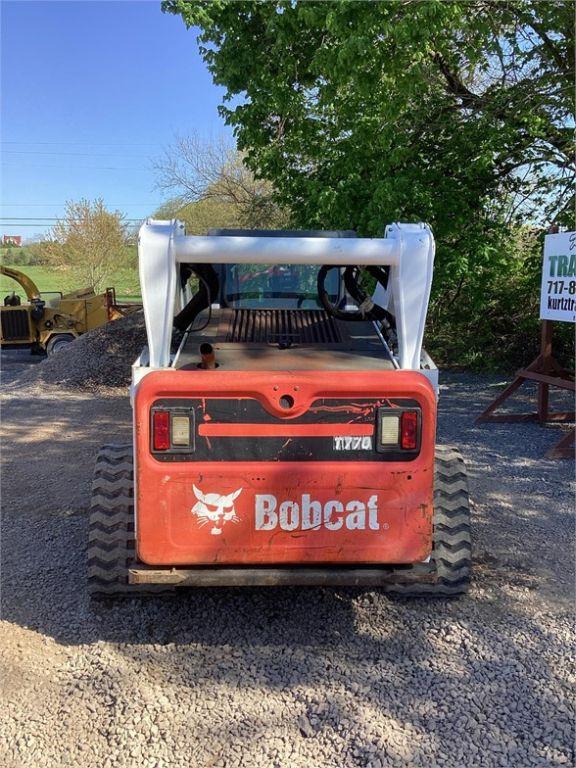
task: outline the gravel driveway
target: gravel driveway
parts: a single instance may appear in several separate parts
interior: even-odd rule
[[[89,768],[224,768],[262,766],[284,768],[412,766],[492,766],[513,767],[573,765],[574,575],[573,462],[543,460],[542,453],[559,439],[559,431],[531,425],[474,425],[473,418],[494,394],[499,378],[445,375],[441,401],[440,441],[459,444],[468,464],[474,503],[476,576],[469,596],[451,602],[392,598],[375,591],[336,589],[202,590],[89,608],[84,581],[86,517],[93,460],[99,444],[130,438],[130,407],[123,391],[95,396],[37,387],[6,395],[3,410],[2,620],[0,624],[0,676],[3,698],[0,710],[0,765],[7,768],[79,766]]]

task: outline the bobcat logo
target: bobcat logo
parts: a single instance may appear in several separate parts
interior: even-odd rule
[[[199,525],[203,527],[209,523],[213,524],[210,532],[213,536],[221,534],[224,523],[231,521],[237,524],[240,520],[235,511],[234,503],[235,499],[239,496],[243,489],[241,488],[228,495],[221,495],[213,493],[204,494],[193,484],[193,489],[197,502],[190,511],[198,517]]]

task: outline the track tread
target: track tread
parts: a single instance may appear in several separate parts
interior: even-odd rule
[[[453,447],[437,446],[435,464],[434,509],[434,541],[432,561],[435,566],[436,578],[431,582],[417,582],[419,565],[414,566],[414,583],[408,583],[407,574],[398,572],[398,582],[384,586],[386,591],[407,596],[443,596],[458,595],[466,592],[469,586],[471,570],[471,540],[470,507],[465,463],[459,451]]]
[[[88,591],[91,598],[96,599],[125,595],[155,594],[160,590],[153,586],[136,586],[128,583],[128,568],[135,559],[132,445],[107,445],[100,449],[96,461],[92,486],[92,499],[90,512],[87,559],[88,567]]]

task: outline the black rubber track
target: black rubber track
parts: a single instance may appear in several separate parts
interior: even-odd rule
[[[92,498],[89,525],[88,560],[88,588],[90,596],[95,599],[121,595],[141,595],[172,591],[164,585],[128,585],[128,569],[135,559],[133,488],[133,457],[131,445],[108,445],[100,449],[97,457],[92,488]],[[434,499],[434,541],[432,561],[436,568],[436,578],[430,582],[429,567],[417,565],[391,568],[396,580],[381,587],[384,591],[409,596],[444,596],[457,595],[468,591],[471,571],[471,528],[467,477],[464,462],[457,448],[436,447]]]
[[[466,468],[460,452],[455,447],[437,446],[435,460],[434,501],[433,523],[434,527],[432,561],[435,566],[436,579],[432,582],[419,581],[421,569],[418,565],[412,566],[404,574],[398,569],[398,582],[384,587],[384,591],[411,596],[446,596],[463,594],[468,590],[471,574],[471,527],[469,494]]]
[[[89,524],[88,555],[88,591],[91,598],[96,599],[122,595],[158,594],[166,591],[166,587],[147,586],[143,587],[128,584],[128,568],[135,559],[134,513],[133,496],[133,453],[131,445],[108,445],[101,448],[97,456],[92,485],[92,497]]]
[[[128,592],[130,588],[127,582],[128,564],[134,557],[133,473],[133,462],[131,445],[110,445],[100,448],[96,461],[92,486],[92,495],[89,524],[88,555],[88,589],[90,596],[95,598]]]

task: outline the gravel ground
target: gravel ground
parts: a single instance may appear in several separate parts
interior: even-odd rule
[[[98,445],[130,438],[129,405],[123,390],[99,395],[59,391],[36,380],[27,388],[8,387],[3,407],[4,453],[2,543],[2,620],[0,624],[0,677],[4,701],[0,710],[0,766],[10,768],[78,766],[89,768],[252,768],[496,766],[513,767],[574,765],[574,577],[573,462],[543,460],[542,453],[559,439],[559,431],[531,425],[474,425],[473,418],[494,394],[499,378],[445,375],[439,425],[441,442],[459,444],[468,464],[474,503],[476,577],[469,596],[451,602],[392,598],[377,591],[333,589],[202,590],[90,608],[86,597],[84,563],[90,478]]]
[[[2,367],[2,382],[10,387],[13,381],[18,382],[22,378],[21,363],[24,359],[35,362],[42,361],[41,365],[30,366],[25,376],[28,387],[35,386],[42,392],[57,385],[59,391],[63,386],[67,389],[102,393],[108,390],[129,385],[131,376],[131,365],[140,353],[146,341],[143,311],[139,310],[87,333],[70,343],[65,349],[48,357],[32,356],[28,351],[3,353],[3,359],[9,364]]]

